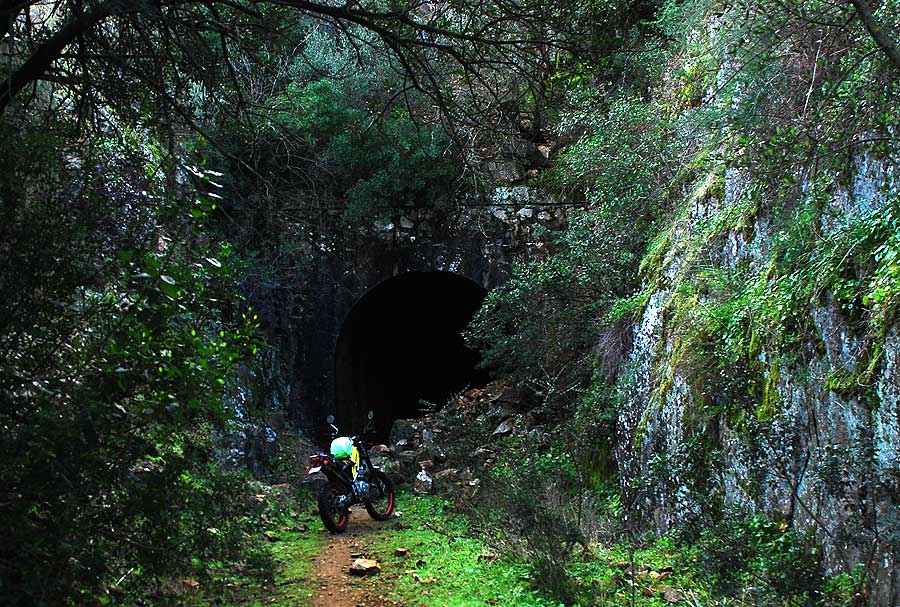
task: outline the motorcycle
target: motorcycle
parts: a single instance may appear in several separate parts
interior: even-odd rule
[[[333,533],[342,533],[347,529],[351,506],[362,503],[371,518],[381,521],[389,520],[394,510],[394,489],[391,481],[384,473],[373,466],[366,443],[358,436],[342,437],[334,423],[334,416],[329,415],[326,420],[333,430],[330,452],[312,455],[307,470],[309,476],[323,474],[328,481],[320,488],[317,497],[319,514],[326,528]],[[363,432],[368,430],[372,422],[374,412],[368,411],[369,422]]]

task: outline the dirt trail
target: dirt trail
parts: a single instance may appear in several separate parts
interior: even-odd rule
[[[376,576],[357,577],[349,575],[349,567],[356,558],[370,558],[372,545],[378,541],[378,535],[388,530],[390,523],[378,522],[371,519],[362,507],[357,507],[351,511],[351,517],[348,529],[345,533],[332,535],[330,540],[316,558],[316,577],[313,589],[316,593],[312,603],[312,607],[391,607],[399,604],[382,598],[378,593],[379,581],[387,574],[384,570]]]

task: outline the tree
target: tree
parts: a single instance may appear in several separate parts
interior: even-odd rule
[[[576,2],[526,3],[510,0],[486,3],[481,0],[459,0],[438,5],[424,2],[390,3],[374,1],[339,4],[287,0],[282,2],[263,1],[125,2],[118,0],[89,1],[19,2],[13,0],[0,7],[6,21],[6,41],[16,61],[0,86],[0,113],[4,112],[13,99],[38,83],[61,85],[74,95],[87,95],[91,88],[109,89],[111,73],[128,74],[170,101],[175,100],[168,85],[190,76],[207,85],[210,80],[201,73],[211,67],[210,59],[216,59],[234,76],[239,68],[233,49],[248,50],[248,41],[259,42],[255,34],[273,35],[290,29],[293,22],[313,20],[323,22],[358,51],[367,46],[376,46],[391,56],[391,60],[406,77],[406,86],[397,91],[398,96],[413,88],[426,93],[445,111],[450,109],[451,99],[445,94],[446,78],[451,71],[457,85],[484,96],[480,109],[504,102],[498,82],[513,74],[524,82],[537,83],[545,75],[550,53],[575,50],[581,45],[572,24],[581,11]],[[238,85],[236,77],[228,85]]]

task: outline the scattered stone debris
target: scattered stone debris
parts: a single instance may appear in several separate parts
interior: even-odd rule
[[[391,444],[399,445],[401,441],[405,440],[407,442],[401,443],[404,447],[408,445],[410,440],[416,435],[416,430],[413,426],[413,421],[411,420],[398,419],[394,422],[389,435],[389,439]]]

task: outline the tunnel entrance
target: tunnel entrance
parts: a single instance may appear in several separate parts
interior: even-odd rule
[[[345,432],[354,433],[363,429],[369,408],[375,411],[375,431],[379,440],[385,440],[394,421],[401,418],[415,418],[423,414],[422,400],[442,406],[451,395],[468,387],[482,387],[488,382],[487,373],[476,368],[479,354],[465,346],[461,333],[480,306],[486,293],[481,286],[467,278],[447,272],[411,272],[384,281],[365,294],[356,304],[343,324],[336,348],[335,388],[337,425]]]

